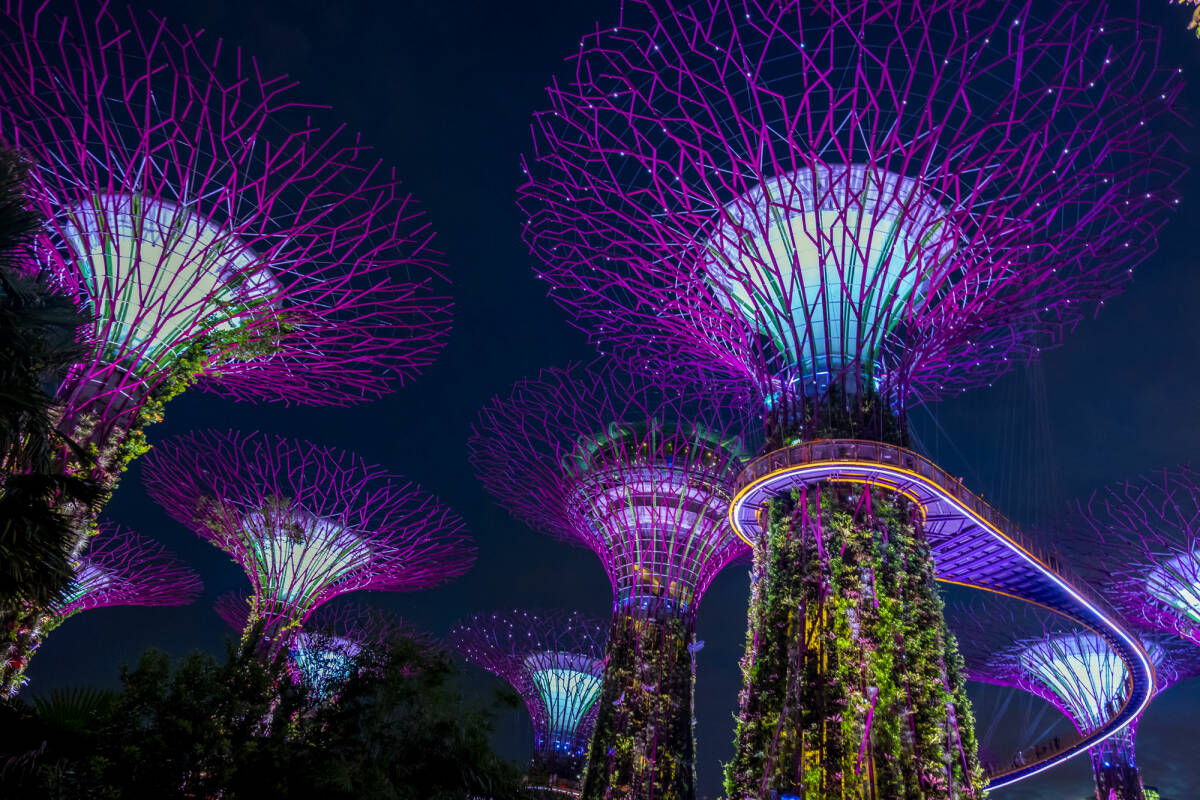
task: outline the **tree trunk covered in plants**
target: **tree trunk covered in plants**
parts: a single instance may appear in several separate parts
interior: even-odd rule
[[[1146,796],[1139,771],[1135,763],[1133,746],[1136,729],[1136,724],[1127,727],[1115,736],[1088,751],[1092,761],[1095,784],[1095,795],[1098,800],[1145,800]]]
[[[694,642],[694,620],[690,613],[659,609],[657,613],[618,607],[611,627],[604,678],[596,723],[590,745],[582,795],[585,800],[689,800],[695,796],[695,749],[693,727],[694,674],[691,647]]]
[[[744,676],[733,761],[726,766],[726,791],[732,800],[794,796],[810,800],[934,800],[981,797],[984,782],[956,644],[945,625],[941,600],[934,585],[934,569],[917,507],[895,492],[847,484],[819,484],[771,501],[769,522],[756,547],[747,646],[742,666]]]

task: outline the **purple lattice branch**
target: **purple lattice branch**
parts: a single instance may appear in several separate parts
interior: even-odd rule
[[[272,636],[303,624],[317,607],[340,594],[365,589],[404,591],[423,589],[464,574],[474,562],[474,549],[461,519],[432,496],[350,453],[280,437],[209,431],[178,437],[156,446],[144,470],[147,492],[176,519],[229,554],[245,570],[252,587],[251,617],[264,619]]]
[[[938,397],[987,381],[1052,344],[1094,304],[1120,290],[1136,264],[1152,252],[1184,170],[1177,143],[1154,124],[1170,117],[1180,85],[1176,72],[1158,69],[1158,32],[1131,20],[1109,19],[1104,2],[1057,3],[1039,20],[1026,0],[982,4],[976,0],[813,2],[706,0],[693,4],[624,0],[618,22],[583,36],[570,73],[549,87],[549,104],[533,121],[534,148],[520,193],[527,243],[542,262],[552,295],[606,351],[614,350],[637,368],[707,373],[723,381],[753,386],[765,402],[834,385],[857,394],[870,387],[894,400]]]
[[[586,746],[595,720],[607,639],[607,625],[574,612],[538,613],[515,610],[507,613],[473,617],[450,632],[448,643],[471,662],[505,680],[523,698],[533,721],[536,751],[573,751],[578,758]],[[540,674],[556,670],[591,677],[578,680],[550,679]],[[562,695],[557,704],[551,699],[556,692]]]
[[[155,606],[177,606],[192,603],[203,589],[199,576],[158,543],[137,535],[122,527],[106,523],[101,525],[87,553],[81,557],[75,571],[76,577],[64,601],[53,609],[53,613],[60,618],[66,618],[79,612],[102,607],[128,605]]]
[[[357,138],[338,128],[322,132],[307,118],[314,110],[294,99],[292,82],[262,75],[256,61],[193,30],[169,28],[159,17],[84,5],[62,18],[34,4],[7,0],[2,17],[9,34],[0,45],[0,136],[36,162],[30,199],[49,223],[42,255],[58,282],[96,315],[88,362],[80,364],[58,393],[67,417],[99,416],[102,434],[138,410],[146,394],[175,371],[202,369],[201,386],[236,398],[340,405],[380,395],[391,378],[410,379],[436,356],[448,333],[450,305],[427,223],[395,179]]]
[[[1175,633],[1200,646],[1200,474],[1187,465],[1174,469],[1165,469],[1094,492],[1088,499],[1075,503],[1072,516],[1063,524],[1070,530],[1066,540],[1073,559],[1102,587],[1126,615],[1152,627]]]
[[[517,518],[544,533],[586,545],[601,558],[619,602],[648,603],[656,599],[692,612],[714,576],[746,549],[727,523],[727,510],[733,481],[741,468],[741,421],[702,388],[634,380],[619,369],[578,367],[543,370],[537,378],[518,382],[508,397],[495,397],[484,409],[470,439],[471,461],[488,491]]]

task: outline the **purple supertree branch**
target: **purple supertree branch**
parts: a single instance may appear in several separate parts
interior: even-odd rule
[[[1031,17],[1028,2],[810,3],[714,0],[686,6],[625,0],[618,24],[583,36],[572,74],[549,87],[549,105],[533,122],[534,147],[520,201],[527,215],[525,239],[544,264],[552,294],[600,344],[638,366],[660,371],[666,350],[692,370],[755,387],[766,398],[785,383],[810,382],[824,372],[854,386],[868,376],[894,397],[936,397],[987,381],[1057,340],[1090,306],[1119,290],[1135,264],[1151,252],[1182,169],[1174,140],[1148,124],[1171,111],[1180,83],[1156,67],[1158,35],[1138,23],[1107,19],[1103,3],[1059,3],[1043,22]],[[793,252],[818,248],[825,283],[795,278]],[[898,261],[880,269],[863,268],[891,245]],[[774,232],[789,241],[772,249],[761,243]],[[805,230],[778,223],[808,215]]]
[[[598,695],[607,638],[607,625],[576,612],[535,612],[514,610],[510,612],[488,615],[476,615],[453,629],[446,642],[470,662],[496,675],[511,685],[524,701],[533,721],[536,749],[542,750],[551,746],[550,713],[533,673],[544,654],[559,654],[578,657],[571,661],[580,670],[596,677],[595,687],[574,684],[565,688],[578,692],[589,688]],[[572,737],[576,746],[585,746],[598,708],[593,702],[579,720],[577,730],[561,732]],[[586,702],[581,696],[577,701]]]
[[[482,411],[469,441],[471,462],[488,491],[518,519],[544,533],[590,547],[602,561],[618,596],[659,595],[693,610],[716,573],[747,549],[728,525],[726,510],[733,480],[740,470],[742,421],[731,407],[723,408],[719,397],[696,386],[637,380],[610,366],[542,370],[537,378],[518,382],[508,397],[495,397]]]
[[[340,594],[364,589],[410,591],[429,587],[464,574],[474,562],[474,549],[461,518],[432,496],[352,454],[285,438],[208,431],[175,438],[155,447],[145,471],[146,490],[174,518],[228,553],[246,572],[252,587],[251,616],[266,619],[273,636],[277,627],[300,626],[319,605]]]
[[[98,414],[107,426],[138,408],[143,396],[168,376],[182,355],[201,358],[202,386],[243,399],[341,405],[385,392],[390,377],[409,379],[433,359],[448,333],[450,307],[428,224],[389,171],[373,160],[367,147],[339,127],[324,133],[305,118],[311,111],[291,98],[292,82],[263,76],[256,61],[188,29],[172,30],[158,17],[131,12],[126,21],[106,5],[60,18],[37,6],[6,0],[3,17],[13,35],[0,45],[0,136],[36,161],[33,201],[50,223],[42,254],[59,282],[98,314],[89,362],[80,365],[59,394],[68,416]],[[105,268],[100,252],[116,260]]]
[[[393,637],[401,635],[427,646],[435,645],[432,637],[418,630],[403,619],[370,606],[349,602],[338,602],[324,605],[317,609],[306,623],[302,632],[351,640],[365,649],[382,647]],[[251,608],[251,597],[242,591],[230,591],[217,597],[213,605],[215,612],[230,628],[239,633],[244,632],[249,620]]]
[[[1164,469],[1093,492],[1089,498],[1076,501],[1061,526],[1068,532],[1062,537],[1072,556],[1090,578],[1102,586],[1124,614],[1154,628],[1178,634],[1200,646],[1200,474],[1187,465],[1172,469]]]
[[[199,576],[158,543],[137,535],[120,526],[104,523],[100,527],[87,553],[81,557],[76,568],[76,579],[68,591],[67,599],[52,610],[57,617],[65,618],[82,611],[109,606],[131,605],[154,606],[177,606],[192,603],[203,589]]]

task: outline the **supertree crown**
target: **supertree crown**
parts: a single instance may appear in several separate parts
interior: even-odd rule
[[[295,681],[308,687],[319,697],[328,697],[349,678],[355,669],[369,668],[385,659],[390,642],[399,637],[408,638],[427,648],[433,648],[433,639],[418,632],[401,619],[372,607],[351,603],[340,602],[322,606],[314,612],[302,629],[294,632],[288,645],[289,664]],[[244,634],[250,621],[253,600],[243,592],[223,593],[214,603],[214,610],[234,630]]]
[[[1151,123],[1171,112],[1180,81],[1156,65],[1157,33],[1134,21],[1109,19],[1104,2],[1064,1],[1039,20],[1027,0],[918,2],[705,0],[684,6],[665,0],[624,0],[617,23],[583,37],[570,74],[549,87],[549,104],[536,118],[520,203],[528,218],[524,234],[556,299],[605,350],[614,349],[639,369],[697,371],[750,387],[768,404],[792,394],[816,395],[834,385],[849,393],[875,392],[893,401],[939,397],[985,381],[1057,340],[1061,331],[1123,285],[1132,267],[1152,251],[1182,171],[1175,142]]]
[[[203,387],[242,399],[342,404],[386,392],[389,377],[410,378],[436,355],[448,332],[450,306],[428,225],[394,178],[356,138],[339,129],[321,132],[306,117],[312,112],[292,97],[293,83],[261,75],[256,62],[191,30],[170,28],[158,17],[80,4],[72,15],[59,18],[41,5],[5,0],[0,48],[0,137],[35,161],[31,201],[49,222],[42,255],[58,282],[94,314],[90,360],[80,365],[60,393],[69,415],[84,405],[107,422],[138,406],[143,395],[180,370],[199,375]]]
[[[1126,615],[1152,627],[1175,633],[1200,645],[1200,474],[1187,465],[1174,469],[1164,469],[1096,491],[1088,499],[1077,501],[1064,525],[1070,533],[1064,540],[1073,557]]]
[[[615,367],[544,369],[537,378],[519,382],[508,397],[495,397],[483,410],[470,439],[471,461],[488,491],[518,519],[557,538],[584,543],[602,559],[619,604],[659,604],[693,611],[714,575],[745,550],[726,520],[732,482],[741,468],[742,445],[737,417],[718,403],[703,411],[703,401],[713,399],[701,391],[634,379]]]
[[[450,632],[449,641],[466,659],[507,681],[524,699],[534,724],[536,750],[540,753],[558,753],[577,760],[583,756],[595,718],[596,702],[601,693],[607,625],[574,612],[538,613],[515,610],[507,613],[473,617]]]
[[[349,453],[304,442],[251,434],[208,431],[175,438],[155,447],[145,471],[146,491],[176,519],[229,554],[245,571],[252,585],[251,616],[266,619],[270,636],[301,625],[316,608],[337,595],[364,589],[404,591],[426,588],[463,574],[474,562],[474,549],[461,518],[417,487]]]
[[[1109,721],[1127,700],[1128,676],[1124,663],[1105,639],[1064,619],[1022,605],[1018,611],[996,603],[954,608],[948,613],[972,680],[1025,690],[1060,708],[1080,733],[1090,733]],[[1159,693],[1178,682],[1200,674],[1200,649],[1176,636],[1143,630],[1138,635],[1155,668],[1155,693]],[[1114,739],[1118,747],[1127,747],[1131,761],[1137,719]]]
[[[53,612],[58,618],[65,618],[82,611],[109,606],[131,605],[154,606],[177,606],[192,603],[203,589],[198,575],[160,545],[117,525],[102,522],[87,553],[79,558],[75,571],[75,578],[62,602],[54,607]]]

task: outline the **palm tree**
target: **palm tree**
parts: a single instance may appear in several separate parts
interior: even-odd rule
[[[60,599],[73,579],[78,509],[94,507],[101,495],[91,479],[63,473],[59,455],[64,447],[73,450],[83,464],[89,457],[57,431],[52,391],[68,367],[82,356],[76,337],[87,319],[69,298],[54,292],[36,266],[33,246],[42,224],[24,199],[29,165],[16,151],[0,149],[0,631],[10,646],[29,632],[24,621],[33,609],[44,609]]]

